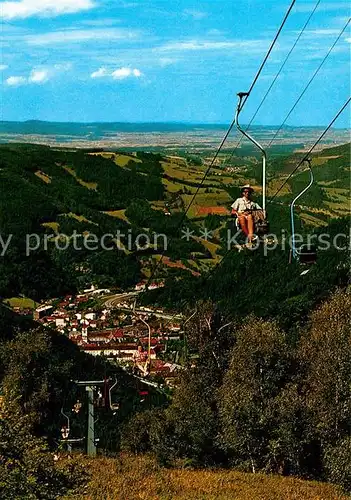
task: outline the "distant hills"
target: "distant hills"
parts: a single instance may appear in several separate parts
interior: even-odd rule
[[[41,144],[55,146],[78,148],[100,148],[105,150],[144,151],[177,154],[181,155],[185,152],[212,154],[217,148],[228,128],[228,124],[157,123],[130,123],[126,122],[104,123],[93,123],[51,122],[32,120],[24,122],[8,121],[0,121],[0,143],[16,142]],[[269,144],[269,154],[283,152],[288,153],[309,148],[321,134],[322,127],[295,127],[285,126],[281,129],[277,126],[257,126],[249,127],[255,138],[265,145]],[[229,151],[239,147],[241,156],[254,155],[258,152],[247,140],[239,141],[239,133],[234,129],[228,138],[222,151]],[[319,144],[319,148],[344,144],[349,141],[349,131],[345,129],[331,129]]]
[[[35,134],[46,135],[59,134],[83,136],[93,136],[96,138],[101,138],[110,133],[123,132],[132,132],[136,133],[147,132],[169,133],[174,132],[194,132],[202,130],[207,131],[211,130],[222,131],[228,129],[228,124],[207,124],[172,122],[97,122],[86,123],[72,122],[54,122],[35,120],[30,120],[26,121],[0,121],[0,134]],[[306,127],[285,126],[282,129],[293,132],[299,130],[308,131],[325,128],[320,126]],[[253,130],[275,131],[280,125],[265,126],[259,125],[249,127]],[[346,129],[334,129],[342,132]]]

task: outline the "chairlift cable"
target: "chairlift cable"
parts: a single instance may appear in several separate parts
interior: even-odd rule
[[[294,104],[286,116],[284,120],[266,147],[269,148],[277,136],[290,116],[293,111],[296,107],[311,84],[321,69],[324,63],[328,58],[330,54],[341,37],[350,22],[350,17],[347,22],[330,48],[325,56],[312,76],[307,84]]]
[[[273,196],[267,203],[271,203],[293,175],[307,158],[308,158],[310,154],[326,134],[329,130],[351,101],[351,96],[342,107],[327,127],[313,145],[310,149],[304,156],[280,187]]]
[[[177,229],[178,231],[182,226],[184,221],[189,211],[191,206],[194,202],[197,195],[207,177],[215,162],[227,139],[235,124],[235,118],[234,118],[213,157],[201,181],[187,207],[183,214]],[[283,28],[287,20],[296,1],[297,0],[292,0],[292,1],[276,34],[269,48],[263,61],[262,62],[246,95],[242,102],[241,109],[242,110],[256,83],[272,51]],[[165,255],[166,250],[163,250],[161,257],[156,263],[146,284],[145,290],[147,290],[148,286],[151,282],[158,268],[162,262]]]
[[[326,134],[350,102],[351,98],[350,97],[317,140],[280,187],[274,195],[267,203],[271,203],[291,177],[306,160],[314,149]],[[302,97],[328,57],[335,46],[346,29],[351,19],[349,19],[319,66],[311,79],[295,104],[273,138],[269,145],[270,146],[272,142]],[[296,45],[307,25],[310,19],[318,6],[320,2],[317,2],[315,7],[294,45],[275,78],[272,85],[273,86],[274,82],[278,77],[293,49]],[[233,249],[229,249],[220,261],[210,272],[205,278],[205,282],[207,282],[211,276],[215,274],[231,252]],[[242,105],[243,107],[252,89],[252,85]],[[232,129],[234,123],[232,123],[230,130]],[[266,95],[260,105],[261,105],[266,97]],[[219,151],[218,150],[217,155],[214,159],[218,156]],[[172,321],[172,317],[168,323]],[[283,22],[285,22],[287,15]],[[258,113],[258,109],[256,113],[254,116]],[[290,12],[292,5],[291,7],[288,12]],[[250,126],[251,122],[250,123],[247,128]],[[190,204],[188,208],[190,208]]]
[[[293,45],[288,53],[279,69],[274,78],[272,82],[262,99],[254,114],[251,118],[249,123],[245,129],[245,132],[247,132],[258,113],[265,101],[267,97],[281,73],[287,62],[308,25],[315,12],[320,4],[321,0],[318,0],[314,8],[300,32]],[[241,136],[237,144],[233,150],[228,160],[226,160],[226,163],[229,163],[234,155],[234,154],[239,147],[243,140],[243,137]]]
[[[310,154],[326,134],[329,130],[351,101],[351,96],[342,107],[330,123],[323,132],[310,149],[301,160],[297,165],[293,171],[280,187],[272,198],[267,203],[271,203],[274,199],[291,177],[298,169],[309,157]],[[229,254],[234,250],[229,248],[218,264],[211,269],[210,273],[206,276],[204,281],[202,285],[208,281],[218,270],[227,258]],[[166,325],[172,320],[175,316],[172,317]]]
[[[297,0],[293,0],[291,3],[289,8],[285,15],[285,16],[278,30],[274,39],[271,44],[267,53],[254,79],[248,91],[241,108],[242,109],[244,105],[252,91],[270,55],[281,32],[288,18],[293,7]]]

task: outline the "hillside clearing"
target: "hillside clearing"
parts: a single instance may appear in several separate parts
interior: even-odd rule
[[[87,182],[78,177],[76,173],[72,168],[67,166],[63,166],[63,169],[70,174],[76,179],[78,183],[90,190],[96,190],[98,185],[97,183],[91,182]]]
[[[142,160],[139,159],[133,156],[131,156],[120,154],[115,154],[113,160],[118,166],[123,167],[127,166],[128,165],[130,161],[136,163],[142,163]]]
[[[59,232],[59,223],[55,222],[45,222],[47,223],[42,223],[41,226],[47,228],[52,229],[57,235]]]
[[[313,166],[322,165],[326,163],[331,159],[336,159],[340,157],[340,155],[333,155],[329,156],[322,156],[313,158]]]
[[[44,182],[47,184],[50,184],[52,180],[50,176],[41,171],[37,171],[36,173],[35,171],[35,175],[39,178]]]
[[[121,209],[123,210],[108,211],[104,211],[103,213],[112,217],[118,218],[128,223],[130,223],[128,219],[125,215],[125,209]]]
[[[84,222],[98,226],[98,224],[92,221],[91,221],[84,216],[82,215],[78,215],[71,212],[70,213],[64,214],[62,214],[63,216],[73,218],[77,220],[79,222]]]
[[[35,301],[29,298],[21,297],[15,297],[4,300],[4,303],[10,306],[11,308],[16,309],[16,308],[21,309],[35,309],[38,305]]]

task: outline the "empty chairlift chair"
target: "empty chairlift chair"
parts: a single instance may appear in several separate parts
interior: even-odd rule
[[[314,179],[312,170],[311,165],[311,159],[304,159],[308,164],[310,175],[310,180],[308,185],[296,196],[292,202],[290,207],[291,223],[292,241],[292,245],[291,254],[292,258],[298,260],[302,264],[309,266],[316,263],[317,257],[317,250],[315,245],[304,244],[298,247],[296,245],[296,234],[295,230],[294,209],[296,201],[313,185]],[[305,274],[309,271],[307,269],[300,274]]]

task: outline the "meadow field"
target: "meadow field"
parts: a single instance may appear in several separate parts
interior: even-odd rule
[[[220,470],[181,468],[164,468],[159,466],[154,459],[147,455],[135,456],[122,454],[117,458],[99,458],[94,460],[82,459],[82,463],[86,471],[90,476],[90,480],[81,493],[65,497],[63,500],[166,500],[302,500],[345,500],[349,498],[337,487],[329,484],[283,476],[243,473],[232,470]]]

